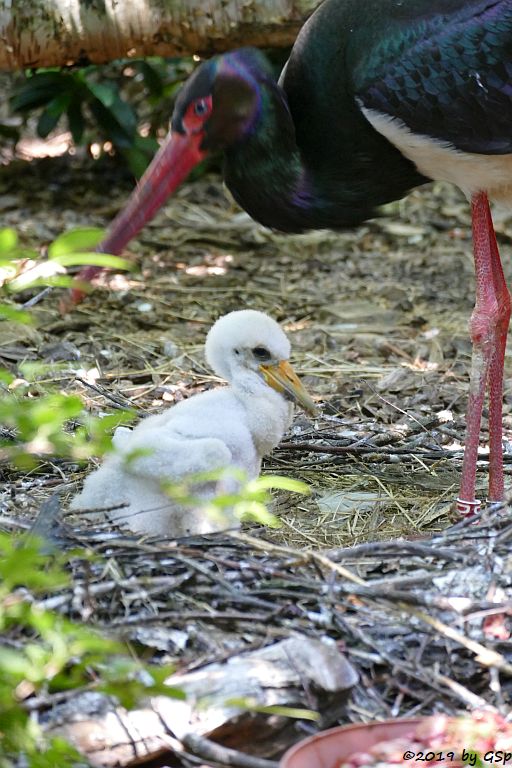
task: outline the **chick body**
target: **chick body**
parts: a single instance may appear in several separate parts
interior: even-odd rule
[[[72,500],[71,509],[93,511],[139,532],[170,537],[205,533],[239,526],[239,520],[229,507],[214,517],[206,514],[201,504],[193,506],[176,503],[162,488],[163,483],[179,483],[191,476],[216,470],[226,470],[218,481],[197,482],[191,489],[194,496],[205,502],[217,495],[236,491],[239,481],[229,469],[243,470],[249,479],[257,477],[261,469],[261,460],[279,443],[292,421],[293,405],[289,398],[294,394],[309,408],[312,403],[286,362],[290,353],[290,344],[280,326],[264,313],[243,309],[220,318],[209,332],[205,346],[206,357],[216,373],[228,380],[229,386],[198,394],[140,422],[133,430],[121,427],[116,430],[113,440],[114,452],[108,455],[101,466],[87,477],[82,491]],[[276,375],[279,384],[271,383]]]

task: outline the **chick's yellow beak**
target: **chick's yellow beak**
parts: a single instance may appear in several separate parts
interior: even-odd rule
[[[288,395],[291,399],[299,404],[308,412],[314,416],[317,412],[317,408],[314,402],[303,386],[300,380],[294,371],[291,365],[286,361],[281,361],[277,364],[261,365],[260,369],[266,383],[278,392]]]

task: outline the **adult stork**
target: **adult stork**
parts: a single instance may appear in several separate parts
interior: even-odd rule
[[[237,201],[253,218],[270,227],[288,232],[353,226],[375,215],[378,206],[403,196],[411,189],[433,179],[455,182],[471,201],[477,300],[470,324],[473,351],[465,449],[458,508],[462,514],[470,514],[480,506],[475,497],[476,466],[484,395],[489,390],[489,501],[500,502],[504,495],[502,428],[503,365],[511,304],[500,261],[488,199],[508,201],[512,193],[512,0],[325,0],[301,30],[278,84],[265,58],[255,49],[242,49],[207,60],[196,70],[177,97],[170,134],[123,211],[116,218],[100,250],[118,254],[201,159],[213,152],[224,152],[225,181]]]

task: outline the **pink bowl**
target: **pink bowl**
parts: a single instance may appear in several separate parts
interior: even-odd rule
[[[300,742],[288,750],[281,759],[279,768],[335,768],[340,762],[356,752],[364,752],[379,742],[403,737],[414,730],[420,723],[422,718],[416,719],[391,720],[365,724],[358,724],[338,727],[319,733]]]

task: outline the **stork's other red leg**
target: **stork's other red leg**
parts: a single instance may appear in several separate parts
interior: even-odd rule
[[[505,282],[495,237],[487,195],[479,192],[472,198],[472,218],[476,287],[476,304],[471,318],[470,329],[473,347],[469,397],[466,424],[466,441],[458,508],[462,514],[471,514],[478,505],[475,499],[476,467],[478,452],[482,411],[487,383],[489,382],[490,475],[489,480],[489,499],[496,502],[503,499],[502,409],[503,385],[503,367],[507,332],[510,315],[510,296]]]

